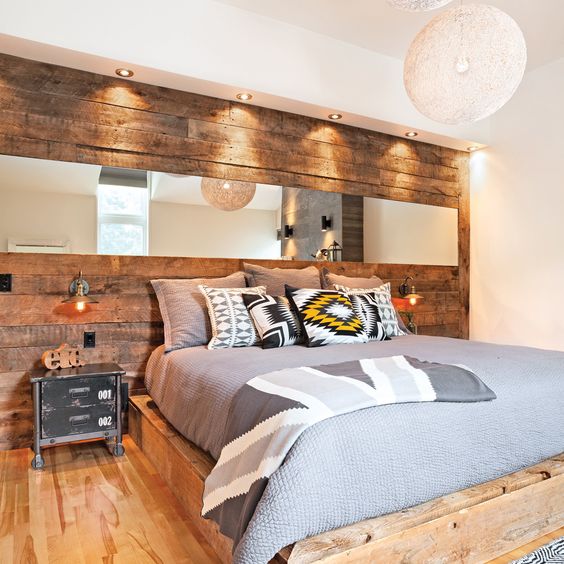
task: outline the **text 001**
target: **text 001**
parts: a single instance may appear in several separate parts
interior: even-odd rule
[[[98,393],[98,399],[101,400],[107,400],[112,398],[112,390],[110,389],[106,389],[104,390],[100,390]]]

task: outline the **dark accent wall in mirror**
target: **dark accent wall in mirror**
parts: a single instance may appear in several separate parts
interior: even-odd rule
[[[326,249],[336,240],[343,248],[342,261],[385,263],[457,265],[457,209],[265,184],[238,183],[222,178],[203,191],[201,177],[104,167],[94,165],[0,155],[0,251],[128,255],[176,256],[304,260],[327,259]],[[224,211],[226,207],[239,209]]]

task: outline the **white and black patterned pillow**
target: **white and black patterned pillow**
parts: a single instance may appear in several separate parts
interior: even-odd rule
[[[282,347],[297,344],[301,338],[301,329],[299,321],[290,306],[288,299],[282,296],[275,297],[268,295],[261,296],[259,295],[243,294],[243,299],[253,321],[262,343],[262,347],[265,349]]]
[[[374,293],[368,293],[364,294],[348,294],[354,309],[358,316],[362,319],[369,341],[381,341],[389,339],[378,309],[379,301]]]
[[[230,348],[252,346],[259,342],[253,323],[243,300],[242,293],[264,295],[266,291],[265,287],[243,288],[212,288],[201,284],[199,288],[206,300],[212,329],[212,337],[208,344],[208,349]]]
[[[376,288],[366,289],[360,289],[350,288],[338,285],[334,285],[335,289],[341,291],[346,292],[349,296],[367,294],[374,294],[382,322],[385,328],[388,337],[406,335],[406,333],[400,329],[398,320],[395,309],[391,300],[391,286],[389,282]]]
[[[298,315],[309,347],[323,346],[328,344],[363,343],[369,341],[362,320],[356,313],[348,296],[342,292],[331,290],[307,289],[299,289],[286,286],[286,294]]]

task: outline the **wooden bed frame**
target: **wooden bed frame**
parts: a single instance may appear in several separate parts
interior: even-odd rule
[[[321,561],[328,564],[359,562],[448,563],[452,562],[477,563],[495,558],[563,526],[564,522],[564,453],[556,457],[531,467],[475,487],[453,493],[403,511],[364,521],[303,540],[280,551],[272,563],[304,564]],[[200,517],[204,482],[215,463],[212,458],[177,432],[165,419],[148,395],[130,397],[129,416],[129,433],[185,507],[187,513],[217,552],[222,561],[230,564],[232,543],[218,531],[216,524]]]

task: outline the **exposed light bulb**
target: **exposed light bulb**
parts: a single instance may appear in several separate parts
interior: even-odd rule
[[[409,299],[409,302],[411,306],[415,306],[417,303],[417,298],[412,297],[412,298]]]
[[[85,302],[80,301],[82,302],[76,302],[76,307],[77,311],[82,312],[84,311],[85,307]]]
[[[459,74],[463,74],[468,71],[470,66],[469,63],[468,59],[464,56],[459,56],[456,61],[456,70]]]
[[[227,181],[222,185],[223,189],[228,190],[231,188],[231,184]]]

